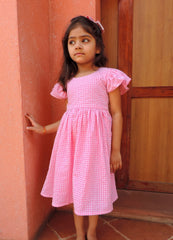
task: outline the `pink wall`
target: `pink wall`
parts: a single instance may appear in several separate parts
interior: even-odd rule
[[[8,1],[0,1],[0,26],[1,30],[0,41],[0,105],[0,150],[0,239],[14,239],[23,240],[27,239],[27,212],[26,199],[25,176],[25,170],[23,146],[23,134],[22,111],[21,105],[22,103],[21,93],[20,76],[19,49],[17,26],[17,11],[16,0],[12,0]]]
[[[55,135],[41,136],[26,131],[26,121],[23,115],[27,112],[31,113],[40,123],[45,124],[55,121],[60,118],[65,110],[64,104],[52,98],[49,93],[55,82],[59,71],[62,57],[61,41],[64,29],[71,18],[78,15],[88,15],[94,17],[99,18],[100,8],[99,0],[82,1],[76,0],[71,1],[67,0],[63,1],[55,0],[37,0],[33,1],[27,0],[9,0],[0,2],[0,20],[1,24],[0,59],[1,68],[0,73],[0,105],[1,115],[0,122],[1,126],[0,131],[0,141],[1,145],[0,154],[1,167],[0,178],[0,239],[12,240],[25,240],[32,239],[41,224],[52,209],[51,204],[51,200],[41,197],[40,193],[46,174],[49,162],[54,136]]]

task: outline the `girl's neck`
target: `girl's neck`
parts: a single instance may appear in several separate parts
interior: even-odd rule
[[[94,64],[94,66],[78,66],[78,71],[76,75],[74,76],[76,77],[80,77],[85,76],[91,74],[91,73],[96,71],[98,68],[98,66],[97,68]]]

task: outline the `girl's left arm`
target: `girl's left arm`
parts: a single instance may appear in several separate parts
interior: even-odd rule
[[[117,169],[121,169],[122,167],[122,162],[120,150],[121,145],[122,127],[123,120],[122,116],[121,105],[121,99],[119,87],[113,91],[109,93],[110,111],[112,118],[112,142],[111,153],[110,164],[111,172],[115,172]]]

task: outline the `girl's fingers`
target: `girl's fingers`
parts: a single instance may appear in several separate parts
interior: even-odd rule
[[[36,127],[37,123],[31,115],[27,114],[25,115],[28,120],[29,120],[34,127],[35,125]]]
[[[120,161],[121,162],[117,162],[113,164],[113,163],[110,164],[110,168],[111,172],[117,172],[115,171],[122,168],[122,162]]]
[[[110,164],[110,169],[111,173],[113,173],[117,170],[115,166],[112,164]]]
[[[33,121],[34,120],[32,116],[28,114],[26,114],[25,117],[26,117],[31,121]]]
[[[26,112],[25,116],[29,122],[29,126],[26,127],[27,130],[32,131],[37,133],[41,133],[40,134],[44,132],[44,130],[42,126],[36,122],[32,116],[33,115],[31,115],[27,113]]]
[[[28,118],[32,116],[31,115],[27,113],[24,115]]]
[[[34,127],[27,127],[26,129],[30,131],[38,133],[42,133],[41,129],[38,129]]]
[[[25,114],[26,119],[30,121],[31,123],[32,120],[29,114]]]
[[[26,127],[26,129],[31,131],[35,131],[35,128],[33,127]]]

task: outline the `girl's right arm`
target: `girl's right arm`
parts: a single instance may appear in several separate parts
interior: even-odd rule
[[[31,124],[31,126],[27,126],[27,128],[26,129],[30,131],[33,131],[39,134],[45,134],[52,133],[56,132],[59,126],[60,122],[60,120],[54,123],[44,126],[43,126],[36,122],[32,116],[28,114],[25,115],[25,116],[29,121]]]

